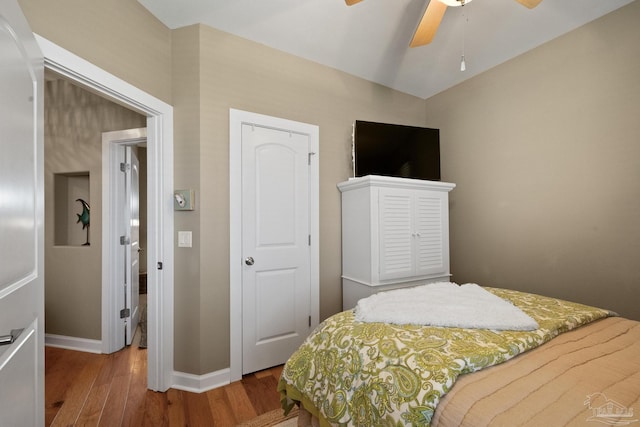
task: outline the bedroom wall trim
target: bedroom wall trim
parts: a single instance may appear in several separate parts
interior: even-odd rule
[[[45,58],[45,68],[112,101],[131,109],[147,117],[147,134],[148,184],[147,201],[148,223],[147,259],[150,266],[158,265],[158,269],[148,268],[148,280],[150,284],[148,295],[148,388],[155,391],[165,391],[172,386],[174,345],[173,333],[174,317],[174,247],[173,234],[174,224],[172,199],[173,195],[173,107],[68,51],[41,36],[34,34]],[[108,310],[110,301],[103,285],[102,310]],[[109,336],[103,320],[102,337]]]
[[[173,375],[173,384],[172,388],[195,393],[201,393],[230,384],[230,371],[229,367],[224,369],[201,375],[198,375],[175,371]]]
[[[102,354],[102,341],[98,340],[51,334],[45,334],[45,346],[60,348],[91,353],[98,354]]]

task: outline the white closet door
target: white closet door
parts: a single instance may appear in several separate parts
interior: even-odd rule
[[[288,131],[244,124],[242,128],[242,182],[243,302],[243,373],[250,373],[284,363],[307,336],[311,325],[310,300],[310,285],[311,281],[310,260],[309,146],[309,136]]]

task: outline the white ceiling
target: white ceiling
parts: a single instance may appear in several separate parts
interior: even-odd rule
[[[429,0],[366,0],[349,7],[341,0],[137,0],[171,29],[199,23],[308,59],[422,98],[428,98],[471,77],[629,3],[634,0],[543,0],[539,6],[530,10],[513,0],[475,0],[463,7],[449,7],[432,44],[409,49],[409,41]],[[460,61],[464,45],[467,69],[460,72]]]

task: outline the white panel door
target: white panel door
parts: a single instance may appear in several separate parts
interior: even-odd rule
[[[309,333],[310,321],[309,165],[309,136],[283,130],[278,130],[254,125],[242,124],[242,213],[243,273],[242,277],[243,297],[243,373],[248,373],[284,363]]]
[[[44,426],[44,359],[43,224],[44,220],[43,175],[43,58],[17,2],[13,0],[0,1],[0,335],[4,344],[0,346],[0,426]]]
[[[137,326],[139,315],[138,308],[139,294],[139,163],[133,148],[124,144],[113,144],[111,148],[113,152],[112,172],[115,178],[114,205],[112,211],[115,216],[115,225],[114,234],[110,238],[119,241],[114,257],[116,261],[111,285],[117,289],[115,309],[119,315],[117,321],[118,325],[114,345],[109,351],[116,351],[121,349],[126,345],[130,345]]]
[[[139,318],[139,258],[140,244],[139,239],[140,221],[139,198],[139,161],[134,147],[126,146],[126,163],[129,165],[126,176],[125,195],[126,193],[125,222],[125,231],[129,237],[127,246],[125,250],[125,286],[126,284],[125,306],[129,316],[126,323],[126,344],[130,345],[137,327]]]

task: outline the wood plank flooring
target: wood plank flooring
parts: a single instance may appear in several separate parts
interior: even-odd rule
[[[49,347],[45,348],[45,417],[47,426],[195,426],[233,426],[280,407],[276,386],[283,366],[277,367],[246,376],[240,381],[200,394],[171,389],[164,393],[150,391],[146,389],[147,350],[138,348],[136,342],[130,347],[110,355],[94,354]]]

